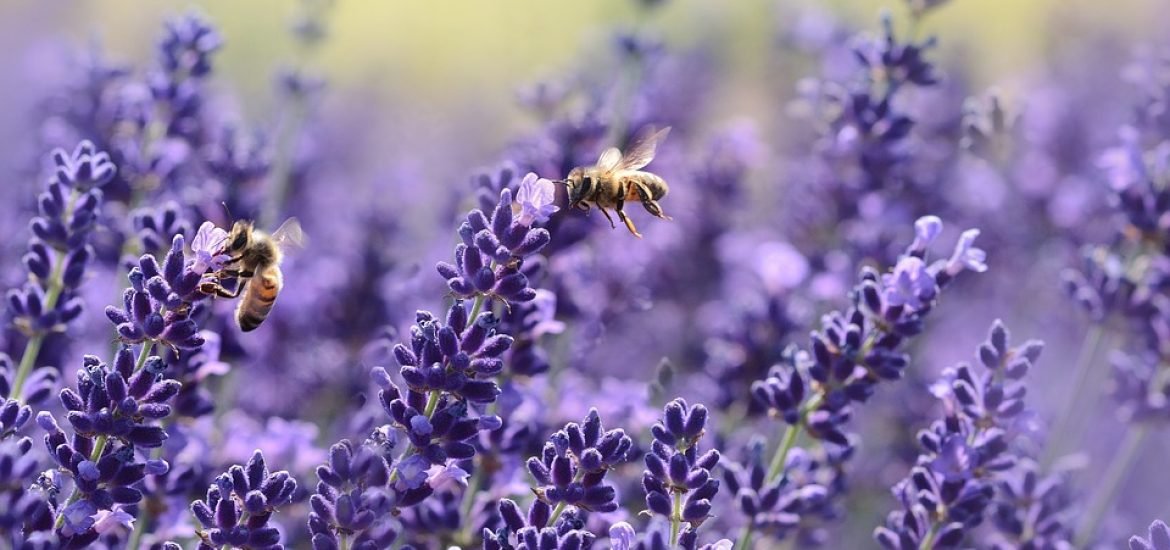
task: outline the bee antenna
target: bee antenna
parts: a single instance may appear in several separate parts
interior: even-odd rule
[[[231,213],[226,201],[221,201],[221,205],[222,205],[229,221],[233,220],[234,218]]]

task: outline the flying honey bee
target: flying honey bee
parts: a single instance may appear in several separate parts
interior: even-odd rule
[[[652,161],[655,155],[657,144],[663,140],[670,131],[668,127],[655,132],[652,128],[643,131],[624,155],[618,148],[610,147],[603,152],[595,166],[574,168],[563,182],[568,187],[569,207],[589,211],[591,206],[596,206],[605,216],[613,228],[617,228],[606,209],[612,208],[631,233],[638,238],[642,237],[629,217],[624,211],[625,202],[639,201],[648,212],[659,218],[668,220],[673,219],[663,213],[658,201],[668,194],[668,186],[663,178],[655,174],[640,170]]]
[[[228,235],[224,251],[230,258],[222,270],[214,274],[216,280],[201,284],[201,292],[227,298],[235,298],[243,293],[236,310],[236,319],[241,331],[248,332],[259,327],[269,314],[283,286],[283,274],[280,267],[284,252],[291,248],[303,246],[305,238],[297,218],[290,218],[271,234],[255,229],[252,221],[236,221]],[[237,278],[239,281],[234,291],[225,288],[217,281],[223,278]]]

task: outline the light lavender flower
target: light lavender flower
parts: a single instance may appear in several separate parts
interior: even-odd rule
[[[555,200],[555,185],[548,179],[540,178],[534,173],[528,173],[521,181],[513,205],[513,211],[518,217],[516,222],[526,226],[531,226],[535,223],[543,223],[548,221],[551,215],[559,211],[559,207],[553,204]]]

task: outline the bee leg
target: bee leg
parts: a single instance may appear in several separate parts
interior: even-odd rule
[[[580,202],[576,204],[575,203],[574,207],[585,212],[589,212],[591,207],[587,204],[583,202]]]
[[[618,201],[616,208],[616,212],[627,228],[633,235],[639,238],[643,237],[637,230],[632,221],[624,211],[624,201]]]
[[[671,216],[665,215],[657,201],[651,200],[641,202],[646,210],[653,215],[661,219],[672,220]]]
[[[606,209],[600,206],[599,209],[609,222],[611,224],[611,228],[617,228],[612,218]],[[620,208],[619,211],[620,213]]]
[[[254,271],[231,269],[225,269],[216,273],[217,276],[224,277],[246,279],[254,277]]]
[[[672,218],[664,214],[659,204],[653,199],[649,189],[644,185],[636,185],[638,195],[645,209],[653,215],[661,219],[671,220]]]
[[[223,298],[233,299],[239,296],[243,289],[243,284],[239,285],[233,292],[228,290],[217,282],[209,281],[208,282],[204,282],[199,285],[199,291],[206,295],[212,295]]]

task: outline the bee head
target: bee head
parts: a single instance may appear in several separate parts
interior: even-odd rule
[[[573,169],[569,174],[564,182],[567,188],[570,207],[576,205],[589,196],[595,185],[592,177],[587,174],[582,168],[578,167]]]
[[[228,243],[227,250],[228,254],[235,256],[247,249],[250,244],[253,230],[253,223],[250,221],[242,220],[235,222],[228,236]]]

